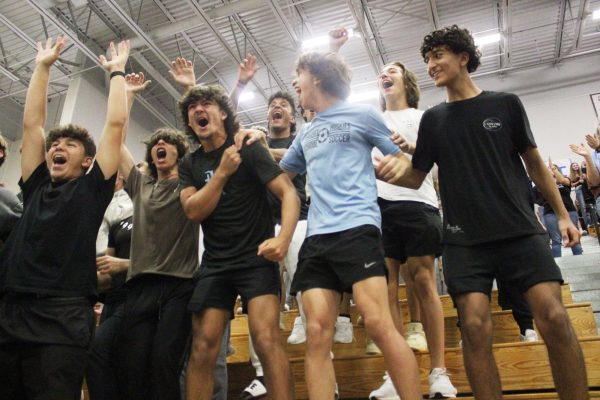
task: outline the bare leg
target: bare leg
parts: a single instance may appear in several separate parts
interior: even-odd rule
[[[230,315],[229,311],[213,308],[208,308],[192,316],[193,339],[191,352],[186,372],[186,398],[189,400],[208,400],[212,399],[214,382],[213,372],[219,352],[224,331]]]
[[[364,320],[367,333],[382,351],[387,369],[397,391],[403,400],[422,399],[417,362],[413,353],[395,327],[389,308],[388,299],[386,295],[387,284],[384,277],[379,276],[369,278],[358,282],[353,285],[353,292],[358,309]]]
[[[291,370],[288,359],[281,341],[279,326],[279,315],[278,298],[274,295],[263,295],[251,299],[248,303],[248,316],[249,328],[255,349],[263,366],[268,399],[286,400],[294,398]]]
[[[350,315],[350,294],[348,293],[343,293],[341,301],[339,307],[339,314]]]
[[[502,394],[500,378],[492,351],[492,324],[489,306],[489,298],[487,294],[476,292],[459,294],[455,299],[461,323],[461,330],[464,362],[468,378],[475,398],[483,400],[497,400],[502,399]]]
[[[310,289],[302,293],[303,304],[307,322],[306,327],[307,338],[306,345],[305,372],[309,398],[313,400],[330,400],[334,397],[335,387],[335,374],[330,354],[332,346],[335,322],[341,297],[340,293],[326,289]]]
[[[398,295],[399,273],[400,265],[397,260],[390,258],[385,258],[385,263],[388,273],[388,281],[387,285],[388,289],[388,300],[391,314],[394,325],[400,334],[404,335],[404,329],[402,317],[402,311],[401,306],[398,300]],[[410,300],[409,302],[409,309],[410,307]]]
[[[408,264],[400,264],[400,273],[405,283],[406,287],[407,301],[409,310],[410,322],[421,322],[421,309],[418,298],[415,293],[414,282],[408,268]],[[387,258],[386,261],[387,264]]]
[[[553,376],[557,391],[562,399],[574,400],[589,399],[586,370],[582,352],[567,313],[562,303],[560,286],[558,282],[544,282],[531,287],[525,294],[526,299],[532,311],[535,321],[547,347]]]
[[[445,368],[444,351],[444,320],[442,304],[437,292],[435,281],[434,262],[435,258],[432,256],[422,256],[420,257],[409,257],[407,263],[416,296],[422,309],[423,323],[431,359],[431,368]]]

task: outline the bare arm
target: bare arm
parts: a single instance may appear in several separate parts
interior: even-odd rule
[[[248,54],[246,58],[240,63],[238,73],[238,79],[229,96],[236,111],[239,103],[239,99],[244,89],[249,81],[252,80],[258,68],[256,61],[256,57],[252,54]]]
[[[587,178],[589,186],[595,186],[600,185],[600,172],[596,166],[589,151],[585,147],[583,144],[578,145],[576,144],[571,144],[570,147],[573,152],[581,156],[586,160],[587,168]]]
[[[399,154],[386,156],[382,159],[378,160],[379,162],[376,166],[375,170],[378,178],[389,183],[413,189],[419,189],[428,174],[426,172],[412,168],[412,162],[404,155],[401,153],[397,153]]]
[[[277,163],[279,163],[286,153],[287,151],[288,150],[284,148],[276,149],[269,148],[269,151],[272,156]]]
[[[180,192],[180,199],[184,212],[189,219],[197,223],[201,222],[209,216],[215,209],[219,201],[225,186],[230,176],[236,171],[241,162],[241,157],[234,144],[224,151],[219,165],[214,174],[205,186],[198,190],[194,187],[187,187]]]
[[[150,80],[146,80],[143,72],[125,75],[125,84],[127,100],[127,119],[122,134],[122,141],[120,149],[120,158],[119,171],[126,181],[127,180],[131,171],[135,164],[134,158],[126,146],[126,140],[131,112],[136,94],[144,90],[152,81]]]
[[[21,165],[23,182],[27,181],[33,172],[45,159],[45,142],[44,127],[47,115],[47,97],[50,69],[53,64],[59,57],[60,53],[66,42],[66,37],[58,37],[56,43],[52,46],[52,38],[48,38],[45,47],[38,41],[37,46],[36,65],[27,91],[24,109]]]
[[[537,148],[529,147],[521,156],[526,166],[527,172],[541,194],[549,203],[559,221],[559,226],[563,239],[563,243],[567,248],[579,243],[580,235],[579,231],[572,223],[561,198],[555,182],[539,153]]]
[[[329,31],[329,48],[330,52],[338,53],[343,45],[347,42],[348,38],[348,30],[344,27],[336,27]]]
[[[110,89],[108,99],[106,120],[103,132],[99,142],[96,160],[104,175],[106,180],[116,173],[119,166],[120,156],[120,149],[122,141],[122,135],[127,119],[127,105],[125,83],[125,76],[114,76],[110,81]],[[128,40],[120,42],[117,47],[111,42],[109,49],[111,56],[111,60],[107,60],[104,55],[100,55],[100,60],[104,69],[109,73],[116,72],[124,72],[125,66],[128,59],[130,46]]]
[[[267,184],[267,188],[276,196],[281,200],[281,213],[282,219],[280,232],[278,236],[265,241],[258,247],[258,254],[266,258],[271,261],[279,261],[283,259],[286,254],[294,233],[299,216],[300,208],[300,201],[297,193],[289,177],[285,174],[281,174],[272,180]]]

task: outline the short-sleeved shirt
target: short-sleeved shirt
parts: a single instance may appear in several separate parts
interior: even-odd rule
[[[7,291],[62,297],[86,297],[93,301],[97,295],[96,257],[95,248],[96,236],[105,211],[113,196],[116,174],[109,179],[105,178],[96,161],[87,173],[73,180],[57,183],[52,182],[47,165],[44,161],[38,166],[27,180],[19,182],[24,196],[24,207],[22,219],[12,231],[0,255],[0,292]]]
[[[377,181],[378,196],[383,199],[390,201],[411,201],[425,203],[433,207],[438,208],[438,204],[437,195],[433,183],[432,173],[428,173],[419,189],[411,189],[391,184],[378,179]],[[388,128],[401,134],[410,142],[417,142],[419,124],[424,111],[412,108],[402,110],[394,111],[387,110],[382,114]],[[373,148],[373,156],[382,154],[378,149]],[[405,154],[409,158],[413,157],[409,154]]]
[[[242,161],[237,170],[228,178],[218,203],[211,214],[201,222],[205,248],[202,259],[201,267],[218,268],[225,268],[242,264],[251,265],[255,262],[264,263],[264,259],[258,260],[256,254],[261,243],[274,235],[274,225],[267,197],[266,184],[282,173],[265,146],[259,143],[242,147],[240,154]],[[233,139],[228,136],[224,144],[217,149],[207,152],[201,147],[194,152],[185,156],[179,167],[179,175],[182,188],[191,187],[201,190],[210,180],[219,166],[224,151],[233,144]]]
[[[107,247],[115,250],[115,257],[123,259],[130,259],[130,254],[131,240],[133,224],[133,216],[130,216],[110,226],[108,236],[108,243]],[[127,275],[127,271],[122,271],[124,272],[112,276],[111,284],[112,288],[104,295],[104,303],[109,304],[113,304],[119,302],[124,301],[126,297],[126,290],[123,286],[125,283]]]
[[[514,94],[484,91],[477,96],[466,100],[440,104],[426,111],[421,120],[416,149],[412,159],[413,168],[429,173],[434,163],[438,163],[441,198],[444,209],[444,244],[471,245],[544,232],[537,220],[531,207],[530,186],[520,155],[529,148],[536,146],[525,111],[518,97]]]
[[[199,264],[198,259],[198,226],[186,217],[180,202],[180,187],[178,179],[158,180],[151,176],[143,174],[134,166],[129,175],[125,187],[134,204],[133,224],[128,280],[142,274],[154,274],[185,278],[192,278],[197,270]]]
[[[300,199],[300,211],[299,220],[306,220],[308,213],[308,206],[306,192],[306,174],[297,174],[292,181]],[[293,142],[296,136],[291,134],[290,136],[283,138],[268,138],[268,147],[274,149],[288,149]],[[269,192],[268,195],[269,201],[271,205],[272,213],[275,224],[281,224],[281,203],[279,199]]]
[[[380,229],[381,221],[380,211],[377,202],[377,191],[371,153],[373,147],[378,147],[383,154],[397,154],[400,150],[390,139],[391,134],[379,112],[372,106],[339,101],[329,108],[318,113],[310,123],[304,126],[280,163],[283,169],[299,174],[307,173],[309,180],[309,188],[311,195],[311,204],[309,210],[307,236],[338,232],[366,224],[374,225]]]

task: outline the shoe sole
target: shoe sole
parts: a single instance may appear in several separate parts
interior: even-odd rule
[[[385,397],[379,397],[373,396],[368,398],[370,399],[368,400],[400,400],[400,398],[399,396]]]
[[[257,400],[266,398],[266,393],[262,395],[256,397],[246,392],[242,395],[240,395],[239,400]]]
[[[348,344],[353,342],[353,337],[350,341],[346,341],[334,340],[334,343],[343,344]]]
[[[305,343],[306,341],[307,340],[297,341],[289,341],[288,339],[287,343],[292,345],[301,344]]]
[[[444,399],[450,398],[454,398],[458,397],[454,394],[445,395],[439,392],[436,392],[433,396],[430,392],[429,399]]]

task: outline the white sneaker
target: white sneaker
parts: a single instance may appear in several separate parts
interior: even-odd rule
[[[378,389],[371,392],[369,396],[369,400],[401,400],[397,393],[392,381],[386,371],[386,373],[383,378],[384,380],[383,384]]]
[[[425,333],[424,333],[422,324],[419,322],[412,322],[408,324],[405,335],[406,335],[406,341],[410,348],[416,351],[422,352],[426,352],[428,349]]]
[[[261,380],[257,378],[255,378],[242,392],[239,397],[240,400],[247,400],[256,399],[261,397],[267,394],[266,388]]]
[[[531,329],[526,329],[525,334],[526,335],[520,335],[520,341],[523,342],[534,342],[539,340],[538,336],[536,331]]]
[[[368,355],[381,355],[382,353],[381,351],[375,343],[369,338],[367,338],[366,348],[365,349],[365,353]]]
[[[306,342],[306,335],[305,330],[301,316],[295,317],[293,328],[291,333],[287,340],[288,344],[300,344]]]
[[[335,326],[334,343],[351,343],[353,340],[353,329],[351,321],[349,317],[338,316]]]
[[[284,313],[282,312],[280,312],[279,325],[280,330],[284,330],[286,329],[284,321]]]
[[[457,389],[453,386],[448,376],[447,372],[445,368],[433,368],[428,378],[429,384],[429,399],[437,398],[435,399],[444,398],[456,398],[457,393]]]
[[[339,387],[337,382],[336,381],[335,385],[334,400],[338,400],[339,398]]]

